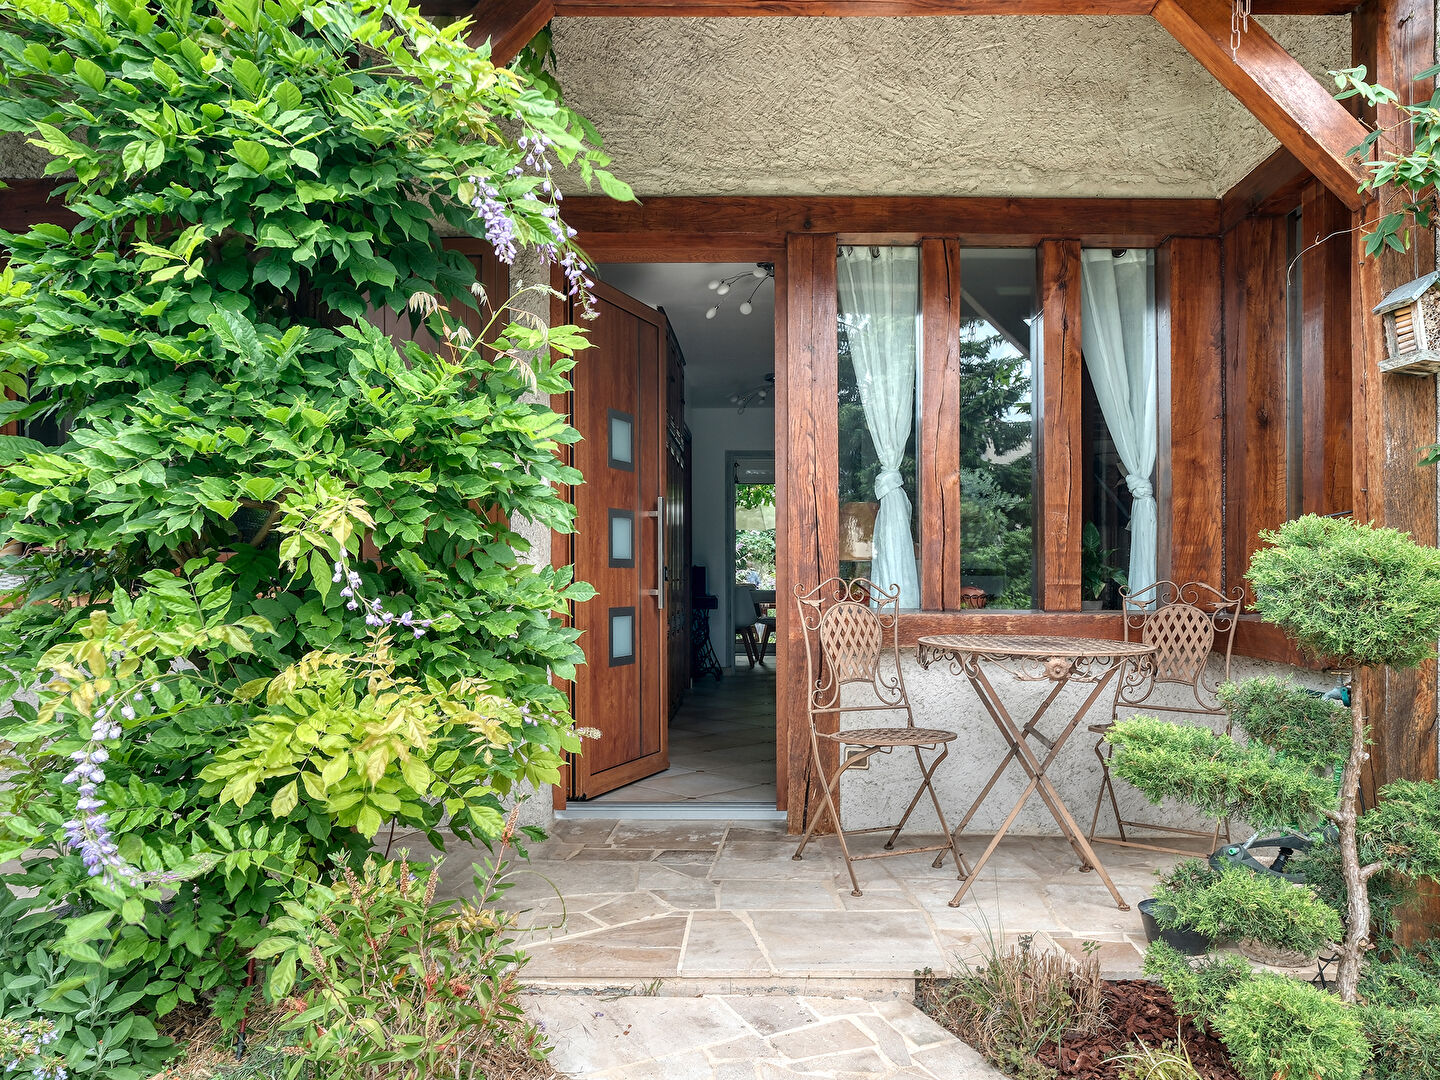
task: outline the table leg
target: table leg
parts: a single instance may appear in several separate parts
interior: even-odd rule
[[[1096,869],[1121,911],[1129,909],[1049,778],[1047,772],[1082,719],[1112,681],[1119,670],[1118,666],[1105,674],[1054,740],[1043,740],[1050,749],[1042,763],[1026,742],[1040,716],[1069,681],[1068,677],[1056,681],[1057,685],[1024,727],[1019,727],[1008,713],[991,683],[977,663],[973,672],[966,671],[982,703],[1010,746],[1004,761],[965,818],[967,823],[1012,757],[1017,757],[1030,779],[1014,806],[950,905],[958,906],[972,883],[1006,834],[1031,794],[1038,793],[1081,861],[1083,869]]]

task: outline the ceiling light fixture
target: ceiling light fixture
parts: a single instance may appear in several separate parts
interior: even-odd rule
[[[773,373],[768,373],[762,383],[734,393],[729,396],[729,402],[737,407],[737,414],[743,414],[747,408],[753,405],[763,405],[769,398],[774,385],[775,377]]]
[[[739,310],[742,315],[750,315],[753,311],[753,302],[756,295],[765,282],[774,278],[774,263],[757,263],[755,269],[720,279],[713,279],[708,284],[707,288],[720,296],[726,296],[736,286],[754,279],[755,283],[749,296],[739,304]],[[722,304],[717,303],[706,310],[705,315],[706,320],[713,320],[718,315]]]

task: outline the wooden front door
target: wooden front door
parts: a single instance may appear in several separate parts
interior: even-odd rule
[[[571,797],[594,797],[668,768],[666,623],[668,594],[664,553],[666,458],[666,324],[664,315],[603,284],[594,289],[599,316],[590,326],[591,348],[580,353],[572,376],[571,417],[581,436],[572,456],[585,481],[573,490],[577,516],[574,546],[576,577],[595,586],[598,595],[574,609],[587,662],[579,669],[574,688],[574,713],[579,726],[599,729],[601,737],[588,740],[571,768]]]

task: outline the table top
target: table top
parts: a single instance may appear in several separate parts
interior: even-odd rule
[[[957,654],[1042,659],[1096,657],[1138,657],[1152,654],[1156,647],[1141,642],[1065,636],[988,635],[974,634],[945,635],[921,635],[917,643],[921,647],[941,652]]]

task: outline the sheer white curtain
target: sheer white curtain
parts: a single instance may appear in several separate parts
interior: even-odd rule
[[[1082,345],[1085,362],[1109,432],[1127,473],[1126,482],[1132,494],[1131,549],[1128,579],[1131,593],[1153,584],[1156,578],[1157,508],[1152,485],[1157,448],[1157,337],[1151,251],[1131,249],[1118,257],[1109,250],[1085,250],[1082,254]]]
[[[899,607],[918,608],[920,597],[911,526],[912,504],[906,492],[900,467],[913,422],[918,334],[919,252],[916,247],[841,247],[838,263],[838,290],[841,332],[845,335],[868,429],[881,467],[873,487],[879,506],[874,528],[871,579],[887,589],[899,585]]]

